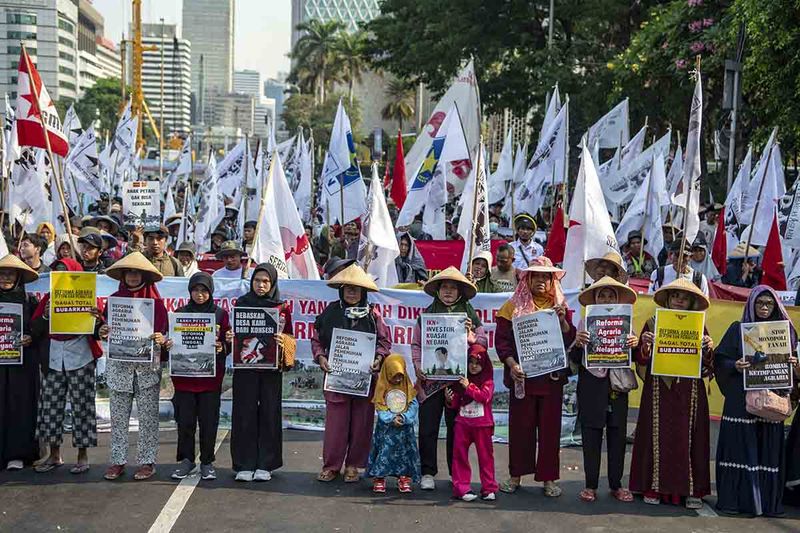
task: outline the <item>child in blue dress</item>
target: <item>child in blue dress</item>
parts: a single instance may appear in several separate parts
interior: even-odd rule
[[[417,419],[419,405],[415,397],[415,390],[407,372],[404,358],[400,355],[394,354],[386,358],[380,372],[373,396],[377,417],[367,469],[367,475],[373,478],[373,492],[378,493],[386,493],[386,476],[398,477],[398,488],[401,493],[412,493],[411,482],[419,482],[421,475],[420,460],[414,426]]]

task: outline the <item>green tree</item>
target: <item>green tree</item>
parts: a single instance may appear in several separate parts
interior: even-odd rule
[[[316,146],[326,149],[329,144],[331,131],[335,117],[339,100],[341,99],[350,120],[353,133],[354,143],[359,141],[358,133],[361,120],[361,112],[357,98],[351,104],[343,94],[334,93],[322,104],[315,104],[314,99],[311,95],[303,94],[294,94],[285,101],[282,116],[289,131],[296,131],[299,127],[312,130]]]
[[[367,69],[368,65],[367,47],[368,39],[367,33],[361,29],[355,32],[340,31],[337,36],[334,46],[334,55],[335,67],[341,73],[341,77],[348,83],[348,100],[352,104],[353,100],[354,84],[361,81],[363,72]]]
[[[303,33],[290,55],[296,64],[289,74],[288,81],[298,84],[304,92],[314,92],[316,103],[323,103],[326,99],[326,88],[331,82],[335,81],[334,68],[337,63],[338,53],[339,33],[345,28],[341,21],[322,21],[313,19],[297,25],[296,29]]]
[[[387,103],[381,111],[383,120],[397,120],[399,128],[402,132],[404,121],[413,118],[415,111],[415,93],[414,88],[404,81],[397,79],[393,79],[389,81],[385,94],[388,99]]]
[[[97,133],[99,137],[112,133],[116,127],[120,112],[122,103],[120,80],[115,78],[104,78],[97,81],[94,86],[86,90],[82,97],[75,104],[75,110],[85,128],[99,119],[100,127]]]

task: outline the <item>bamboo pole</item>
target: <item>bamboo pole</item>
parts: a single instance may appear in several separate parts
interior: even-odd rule
[[[774,149],[774,145],[770,148],[761,178],[761,181],[759,185],[758,194],[752,215],[750,227],[748,232],[748,236],[745,242],[745,261],[747,257],[750,245],[755,224],[757,219],[758,211],[761,202],[761,198],[767,173],[771,160],[772,154]]]
[[[259,212],[253,244],[252,250],[255,251],[258,241],[260,233],[260,229],[264,215],[266,195],[265,195],[267,183],[273,179],[275,164],[275,158],[277,153],[277,149],[273,154],[268,176],[267,179],[262,182],[261,198]],[[246,267],[243,273],[243,277],[249,271],[253,260],[252,254],[248,254],[248,259]]]
[[[478,192],[478,188],[479,174],[483,157],[483,139],[481,135],[479,143],[475,171],[475,180],[473,190],[473,196],[472,215],[470,241],[468,244],[469,248],[468,256],[467,271],[468,277],[472,278],[472,263],[474,255],[475,235],[478,217],[477,216]]]
[[[641,228],[641,237],[640,239],[641,243],[639,257],[639,264],[640,270],[643,261],[645,240],[644,235],[644,231],[646,227],[647,221],[648,208],[650,204],[650,197],[652,189],[652,169],[655,163],[655,155],[652,158],[652,163],[650,175],[648,178],[648,182],[647,191],[645,199],[645,205],[644,216]]]

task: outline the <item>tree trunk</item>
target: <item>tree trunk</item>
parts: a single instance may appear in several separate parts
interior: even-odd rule
[[[350,75],[348,91],[349,93],[349,102],[351,109],[353,104],[354,88],[354,79],[353,74],[351,71]]]
[[[399,129],[400,133],[402,133],[403,127],[403,119],[402,115],[398,115]]]

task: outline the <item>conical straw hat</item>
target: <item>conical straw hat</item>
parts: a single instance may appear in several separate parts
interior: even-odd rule
[[[584,306],[596,304],[596,294],[600,289],[608,287],[613,288],[616,292],[618,296],[618,303],[623,304],[635,304],[637,297],[635,291],[626,285],[609,276],[605,276],[582,291],[579,296],[579,303]]]
[[[628,275],[626,270],[623,266],[621,257],[615,252],[609,252],[599,258],[593,258],[586,261],[585,266],[586,272],[593,280],[597,281],[597,276],[595,276],[595,270],[601,261],[605,261],[613,264],[617,272],[615,279],[623,283],[627,281]]]
[[[370,292],[376,292],[379,290],[373,279],[357,264],[354,263],[343,270],[327,282],[329,287],[339,288],[345,285],[349,285],[363,288]]]
[[[731,258],[745,258],[745,256],[748,258],[758,258],[762,255],[757,249],[752,246],[748,246],[747,253],[745,255],[745,242],[740,242],[731,252],[729,256]]]
[[[710,303],[708,298],[695,284],[688,280],[683,278],[679,278],[674,281],[658,289],[655,293],[653,297],[656,304],[661,307],[667,307],[668,301],[668,295],[670,291],[682,291],[692,296],[696,302],[695,307],[690,310],[703,311],[709,307]]]
[[[467,299],[473,298],[477,293],[477,287],[464,276],[456,267],[451,266],[437,274],[424,285],[424,291],[432,297],[436,297],[440,286],[443,281],[447,280],[456,282],[460,286],[461,294]]]
[[[147,258],[141,252],[133,252],[119,260],[106,270],[106,275],[117,280],[121,280],[125,270],[138,270],[142,272],[145,279],[151,282],[158,282],[162,280],[163,276]]]
[[[0,259],[0,268],[9,268],[18,270],[24,284],[25,283],[29,283],[38,279],[39,277],[38,273],[26,264],[16,256],[11,254],[9,254]]]

